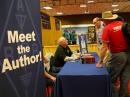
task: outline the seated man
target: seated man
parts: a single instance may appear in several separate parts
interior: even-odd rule
[[[70,56],[72,56],[72,52],[68,46],[68,42],[66,38],[62,37],[60,37],[58,41],[58,46],[54,56],[53,62],[53,66],[55,66],[57,70],[55,71],[59,72],[60,68],[63,67],[66,62],[66,61],[75,60],[73,59],[77,59],[81,56],[77,55],[73,57]]]

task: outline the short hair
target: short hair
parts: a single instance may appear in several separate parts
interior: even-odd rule
[[[58,40],[58,45],[61,45],[64,40],[66,40],[66,38],[64,37],[60,37]]]
[[[97,23],[96,22],[101,20],[99,19],[101,18],[97,17],[93,19],[93,23]]]

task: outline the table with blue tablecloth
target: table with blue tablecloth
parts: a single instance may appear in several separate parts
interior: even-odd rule
[[[67,62],[58,74],[57,77],[55,93],[55,97],[111,97],[110,79],[110,77],[105,67],[101,68],[96,68],[96,64],[99,59],[99,58],[96,53],[92,53],[95,57],[96,63],[94,64],[82,64],[79,60],[70,62]]]

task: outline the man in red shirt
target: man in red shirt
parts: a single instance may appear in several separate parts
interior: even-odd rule
[[[102,38],[102,42],[101,55],[99,62],[95,66],[99,68],[103,66],[103,64],[102,63],[106,53],[107,49],[109,49],[111,54],[110,58],[106,66],[107,66],[108,71],[110,75],[112,84],[112,97],[127,97],[128,91],[128,83],[130,76],[130,51],[128,49],[128,45],[124,36],[123,35],[122,28],[123,22],[115,19],[119,18],[117,14],[112,14],[112,12],[111,11],[107,11],[102,13],[102,19],[104,22],[106,26],[105,27],[103,30]],[[119,94],[116,87],[116,82],[119,77],[120,79],[120,87]]]

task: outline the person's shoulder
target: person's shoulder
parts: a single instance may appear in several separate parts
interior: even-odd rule
[[[110,28],[111,30],[111,24],[110,26],[109,24],[105,26],[102,31],[103,33],[106,32],[104,33],[109,32]]]
[[[58,44],[57,49],[60,49],[62,47],[59,45]]]
[[[110,29],[114,26],[118,24],[120,21],[111,21],[111,22],[107,24],[104,28],[105,29]]]
[[[117,25],[121,24],[121,25],[125,22],[121,21],[114,21],[110,24],[113,25]]]
[[[68,46],[65,48],[71,51],[70,47]]]
[[[67,44],[66,48],[70,48]]]
[[[60,51],[64,49],[65,48],[59,45],[57,48],[58,51]]]

